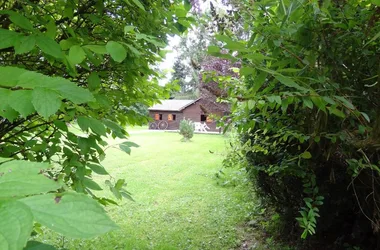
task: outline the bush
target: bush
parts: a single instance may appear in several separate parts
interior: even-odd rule
[[[191,139],[193,137],[194,133],[194,125],[192,121],[191,120],[187,120],[183,119],[180,123],[180,128],[179,126],[180,132],[179,132],[183,137],[182,141],[187,141]]]
[[[282,6],[282,1],[254,1],[254,7],[241,6],[239,15],[244,16],[248,34],[253,34],[248,42],[246,36],[236,39],[221,35],[216,38],[226,44],[223,49],[235,48],[239,53],[229,53],[227,57],[243,62],[238,76],[219,76],[214,80],[228,89],[228,100],[231,104],[230,124],[237,128],[241,140],[231,147],[234,153],[224,162],[230,166],[241,164],[246,167],[259,197],[265,205],[278,213],[283,223],[282,237],[294,235],[308,240],[300,243],[321,244],[326,246],[314,246],[313,249],[345,249],[344,245],[359,246],[363,249],[380,249],[380,154],[380,122],[379,53],[378,38],[380,33],[379,6],[365,1],[299,1],[295,7],[296,1],[289,1]]]

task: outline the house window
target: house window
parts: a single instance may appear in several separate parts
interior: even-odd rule
[[[168,114],[168,121],[172,121],[176,120],[176,115],[174,114]]]
[[[201,122],[205,122],[207,120],[207,116],[205,115],[201,115]]]
[[[155,116],[155,120],[157,121],[158,120],[162,120],[162,114],[160,114],[156,113]]]

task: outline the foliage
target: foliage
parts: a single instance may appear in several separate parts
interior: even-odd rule
[[[65,235],[76,238],[84,238],[93,237],[111,230],[117,228],[116,224],[110,220],[98,202],[83,194],[68,192],[63,192],[66,185],[61,181],[56,181],[48,177],[48,172],[49,164],[36,162],[20,161],[10,159],[0,158],[1,164],[0,169],[1,176],[0,183],[1,194],[0,211],[2,218],[0,226],[0,243],[1,249],[22,249],[26,244],[32,230],[34,221]],[[47,193],[52,191],[56,193]]]
[[[189,66],[185,65],[178,59],[174,62],[173,69],[174,71],[172,75],[171,81],[176,81],[176,82],[180,87],[180,94],[181,92],[183,94],[191,92],[190,93],[195,91],[195,87],[193,83],[187,81],[186,77],[190,69]]]
[[[0,115],[0,157],[13,161],[1,163],[0,191],[2,195],[0,212],[6,220],[1,221],[0,249],[21,249],[25,244],[31,232],[34,220],[65,235],[73,237],[92,237],[116,228],[96,201],[103,205],[116,204],[113,200],[95,195],[94,191],[102,188],[92,179],[97,174],[111,177],[106,184],[118,200],[131,195],[124,189],[125,180],[114,180],[100,162],[104,159],[107,142],[103,139],[107,136],[126,138],[128,134],[123,127],[127,124],[142,124],[148,120],[135,108],[149,106],[170,93],[170,86],[163,88],[158,85],[158,76],[152,65],[161,60],[161,48],[166,46],[168,34],[179,34],[187,28],[180,23],[187,24],[190,20],[186,16],[191,7],[187,2],[163,0],[155,1],[109,1],[105,0],[67,1],[12,0],[1,2],[0,7]],[[85,134],[74,134],[67,124],[76,121]],[[119,148],[128,153],[133,144],[125,142]],[[16,217],[9,211],[18,211],[20,215]],[[46,206],[50,213],[40,213]],[[27,246],[33,246],[39,243],[32,242]],[[54,225],[51,217],[55,217]]]
[[[172,81],[177,79],[177,83],[181,86],[181,93],[174,93],[174,97],[177,99],[185,93],[195,95],[199,95],[198,87],[199,83],[199,72],[201,63],[207,55],[207,46],[213,39],[208,32],[207,27],[207,21],[204,20],[207,16],[197,16],[200,14],[192,16],[197,24],[196,26],[192,26],[180,39],[180,43],[176,46],[174,48],[178,54],[173,67],[174,73],[173,71]]]
[[[180,121],[179,132],[179,134],[183,136],[183,141],[187,141],[191,139],[192,138],[194,134],[194,130],[195,130],[193,122],[190,120],[188,120],[184,119]]]
[[[201,103],[201,108],[205,114],[214,113],[220,113],[224,114],[229,113],[230,109],[230,104],[221,101],[227,97],[228,85],[218,82],[215,78],[220,76],[224,76],[228,77],[233,76],[238,77],[234,70],[238,70],[238,67],[240,67],[240,63],[232,63],[227,59],[209,56],[204,59],[201,65],[203,70],[199,76],[200,80],[199,81],[200,97],[202,98]],[[210,46],[211,49],[217,46]]]
[[[229,111],[229,107],[227,104],[218,102],[220,97],[226,94],[226,90],[222,88],[215,82],[210,80],[210,77],[204,77],[202,72],[212,71],[218,75],[227,75],[232,74],[231,67],[238,67],[239,64],[233,65],[228,60],[207,55],[208,46],[211,45],[210,50],[216,45],[216,40],[214,36],[215,32],[215,26],[213,23],[213,17],[211,12],[205,10],[201,13],[196,13],[195,18],[197,25],[190,28],[181,38],[179,45],[175,47],[178,55],[173,67],[174,71],[172,80],[176,80],[181,87],[181,93],[173,93],[174,99],[191,99],[202,98],[201,103],[201,107],[204,114],[215,113],[225,113]],[[221,15],[226,11],[219,11]]]
[[[232,104],[232,114],[226,120],[229,125],[236,127],[241,136],[237,146],[233,146],[236,154],[226,161],[231,166],[236,159],[242,159],[261,197],[275,208],[286,222],[291,232],[298,232],[293,227],[295,216],[302,228],[302,238],[315,233],[328,244],[338,244],[337,238],[369,248],[376,248],[369,238],[378,237],[380,212],[376,205],[380,198],[378,182],[380,178],[378,149],[380,129],[379,76],[379,5],[377,1],[293,1],[289,0],[277,1],[266,0],[233,2],[242,17],[244,30],[234,37],[232,32],[224,29],[222,33],[216,36],[219,42],[218,47],[213,46],[208,49],[212,55],[241,63],[238,76],[231,75],[214,77],[214,81],[227,90],[226,99]]]

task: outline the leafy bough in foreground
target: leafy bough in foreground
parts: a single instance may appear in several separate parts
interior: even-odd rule
[[[14,250],[21,249],[25,246],[33,228],[33,223],[37,222],[66,236],[76,238],[87,238],[96,236],[117,228],[116,224],[109,218],[98,202],[83,194],[71,192],[60,192],[65,185],[60,181],[56,181],[47,177],[46,173],[51,166],[46,163],[38,163],[25,161],[0,158],[0,201],[0,245],[0,249],[5,249]],[[38,243],[33,243],[33,248]]]
[[[15,177],[18,183],[1,184],[0,189],[1,196],[0,249],[22,249],[31,231],[31,224],[35,221],[65,235],[76,237],[90,237],[114,228],[104,213],[94,201],[104,205],[117,204],[113,200],[97,196],[96,191],[103,188],[93,180],[94,174],[109,175],[107,171],[101,164],[107,148],[106,136],[124,138],[128,135],[123,126],[128,125],[141,125],[149,119],[135,107],[150,106],[170,92],[170,87],[161,88],[158,84],[159,74],[151,67],[164,56],[160,49],[165,47],[167,34],[179,34],[186,29],[181,23],[187,19],[186,14],[191,6],[187,5],[186,10],[181,0],[134,1],[83,1],[36,1],[26,4],[21,1],[4,1],[0,8],[0,157],[12,159],[14,164],[28,165],[43,162],[55,168],[47,169],[48,165],[37,168],[45,171],[29,173],[15,172],[14,167],[0,171],[4,173],[0,178],[1,183]],[[125,181],[112,179],[105,183],[117,199],[131,198],[125,188]],[[51,249],[39,242],[29,242],[26,246],[31,249]],[[76,121],[84,133],[74,134],[70,125]],[[133,145],[129,142],[121,144],[120,149],[128,153]],[[89,217],[81,216],[81,210],[92,216],[90,221],[81,221]],[[66,221],[69,217],[76,220],[74,229],[72,221]],[[67,189],[79,194],[68,194]],[[1,168],[8,168],[4,162]],[[55,221],[50,220],[54,215]]]
[[[59,112],[66,112],[68,101],[73,105],[86,104],[95,100],[92,93],[61,77],[50,77],[31,71],[15,67],[0,67],[0,73],[3,77],[0,81],[0,115],[10,121],[22,118],[27,119],[36,113],[45,118],[46,130],[58,132],[59,138],[51,141],[57,147],[64,147],[63,153],[60,157],[68,160],[56,162],[60,167],[52,168],[50,164],[35,162],[35,158],[28,157],[30,161],[18,160],[11,158],[0,158],[0,234],[0,249],[16,250],[21,249],[39,249],[43,247],[51,247],[38,242],[27,242],[33,229],[33,223],[36,222],[66,236],[74,238],[87,238],[97,236],[116,228],[116,224],[109,218],[100,204],[117,203],[109,199],[96,197],[90,190],[103,190],[100,186],[92,180],[92,173],[103,175],[108,175],[107,171],[96,161],[83,157],[89,154],[104,155],[104,149],[97,144],[104,141],[100,138],[112,132],[114,136],[125,138],[126,131],[116,123],[105,119],[100,121],[90,117],[85,112],[77,118],[78,124],[83,131],[87,132],[89,136],[78,136],[70,132],[64,120],[59,119]],[[125,180],[118,180],[114,186],[110,181],[105,182],[117,199],[125,198],[132,199],[130,195],[124,188]],[[31,135],[25,134],[25,145],[38,152],[39,148],[49,144],[49,142],[36,140]],[[139,146],[131,142],[125,142],[120,145],[121,150],[130,153],[130,147]],[[72,146],[74,141],[78,143],[78,148]],[[4,140],[10,140],[12,136],[6,136]],[[47,157],[44,161],[55,162]],[[70,173],[75,166],[75,175]],[[73,189],[79,193],[65,191]],[[9,157],[19,156],[17,152]]]

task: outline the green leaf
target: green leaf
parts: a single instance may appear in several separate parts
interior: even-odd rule
[[[272,103],[275,102],[281,105],[282,101],[281,102],[281,97],[279,96],[267,96],[268,101]]]
[[[129,193],[124,192],[120,192],[120,193],[122,197],[132,201],[135,201]]]
[[[352,104],[351,102],[350,102],[345,98],[341,96],[333,96],[338,100],[345,106],[350,109],[354,110],[355,108]]]
[[[35,36],[31,35],[32,36],[27,36],[23,37],[20,39],[18,41],[15,45],[14,47],[15,51],[15,54],[22,54],[30,52],[35,46],[36,42]]]
[[[103,190],[98,184],[91,179],[86,177],[83,180],[83,182],[84,186],[92,190],[99,190],[97,191]]]
[[[301,71],[302,69],[289,68],[286,68],[282,69],[278,69],[277,72],[282,73],[293,73]]]
[[[120,63],[121,62],[125,59],[127,55],[127,51],[126,50],[120,43],[112,41],[109,41],[106,46],[107,51],[115,61]]]
[[[27,30],[32,31],[34,28],[32,24],[29,19],[22,15],[16,12],[8,10],[4,10],[6,11],[0,11],[0,14],[7,14],[9,15],[9,19],[13,22],[12,23],[19,27]]]
[[[61,186],[56,182],[41,174],[41,170],[49,169],[49,165],[46,163],[29,162],[27,161],[15,160],[13,161],[7,162],[0,165],[0,198],[15,197],[21,197],[26,195],[30,195],[42,193],[56,190]]]
[[[106,136],[106,129],[103,123],[93,118],[89,117],[80,116],[77,120],[78,124],[83,131],[87,131],[89,127],[95,133],[99,135]]]
[[[15,160],[12,158],[6,158],[0,157],[0,163],[3,163],[8,161]]]
[[[365,127],[361,125],[359,125],[358,130],[360,134],[364,134],[366,130],[366,127]]]
[[[31,105],[32,101],[32,91],[30,90],[20,90],[16,91],[12,91],[9,97],[8,98],[9,104],[14,110],[18,112],[25,118],[29,115],[36,111],[35,110],[33,106]]]
[[[34,241],[28,241],[27,245],[26,246],[23,250],[57,250],[54,246],[45,244],[40,242]]]
[[[89,127],[90,122],[88,118],[83,116],[81,116],[77,118],[77,122],[79,126],[83,131],[87,132],[90,126]]]
[[[250,53],[246,55],[244,55],[244,58],[250,59],[257,62],[260,62],[266,59],[267,60],[276,60],[273,58],[269,57],[262,55],[264,54],[256,53]]]
[[[1,116],[7,119],[12,122],[18,117],[18,112],[17,112],[10,107],[9,105],[5,105],[5,107],[1,110],[0,111],[0,116]]]
[[[124,142],[119,145],[119,148],[128,154],[132,153],[131,152],[131,147],[139,147],[139,145],[135,143],[128,141],[126,142]]]
[[[115,187],[117,190],[121,190],[122,187],[126,185],[125,180],[126,179],[118,179],[115,185]]]
[[[220,48],[217,46],[208,46],[208,51],[206,52],[211,53],[220,53]]]
[[[86,58],[86,54],[82,48],[78,45],[75,45],[71,47],[69,51],[69,59],[74,65],[76,64],[80,64]]]
[[[95,72],[93,72],[89,75],[88,80],[88,86],[91,91],[93,91],[99,88],[101,84],[101,81],[97,73]]]
[[[336,103],[333,99],[327,96],[322,96],[323,100],[324,100],[328,103],[332,105],[335,105]]]
[[[4,89],[0,87],[0,118],[1,116],[11,121],[13,121],[16,117],[17,119],[18,114],[16,111],[9,106],[9,100],[8,100],[12,92],[12,91],[8,89]],[[0,85],[4,84],[0,79]],[[0,73],[1,71],[1,66],[0,68]]]
[[[101,45],[87,45],[83,46],[83,47],[88,49],[97,54],[108,54],[106,47],[107,46]]]
[[[87,163],[87,167],[88,167],[94,172],[100,175],[107,175],[109,174],[105,169],[103,166],[96,164],[89,163],[88,165]]]
[[[308,234],[308,230],[306,229],[305,229],[302,234],[301,237],[302,239],[306,239]]]
[[[139,50],[132,46],[128,44],[123,44],[128,47],[131,52],[132,52],[137,56],[141,56],[142,54]]]
[[[67,193],[62,196],[57,196],[54,194],[48,194],[29,197],[19,200],[31,208],[33,214],[36,221],[49,228],[68,237],[77,238],[91,238],[108,232],[117,228],[116,224],[109,218],[98,202],[83,194],[75,193]]]
[[[232,41],[230,41],[223,47],[230,50],[244,52],[249,51],[246,47],[244,43],[240,42]]]
[[[0,38],[1,36],[0,43],[0,49],[3,49],[15,46],[18,41],[22,38],[22,35],[16,32],[0,28]]]
[[[310,152],[308,151],[304,151],[306,152],[303,152],[300,156],[305,159],[309,159],[313,157],[312,156]]]
[[[281,96],[273,96],[274,99],[276,103],[281,105],[282,103]]]
[[[128,26],[128,25],[124,27],[124,34],[131,33],[132,33],[133,30],[134,32],[135,26]]]
[[[260,74],[256,77],[254,81],[254,85],[252,89],[252,90],[254,93],[258,91],[261,88],[265,81],[268,74],[267,72],[260,72]]]
[[[145,9],[141,2],[138,0],[132,0],[132,2],[142,10],[145,11]]]
[[[192,7],[192,5],[190,1],[191,0],[184,0],[184,7],[186,11],[190,11]]]
[[[307,107],[311,109],[313,109],[313,103],[310,98],[306,97],[304,97],[303,99],[302,97],[303,103],[306,107]]]
[[[137,34],[136,35],[136,39],[140,40],[141,39],[142,39],[148,42],[153,44],[158,47],[165,47],[166,45],[166,44],[159,41],[158,41],[156,37],[150,36],[145,34],[139,33]]]
[[[316,199],[317,201],[321,201],[325,199],[324,198],[323,196],[317,196]]]
[[[242,67],[240,70],[240,74],[246,76],[254,74],[256,72],[255,68],[249,67]]]
[[[121,144],[120,146],[119,144],[119,148],[123,151],[130,155],[131,151],[131,148],[127,146]]]
[[[51,18],[49,22],[45,25],[47,30],[46,33],[47,36],[53,39],[55,39],[55,38],[57,34],[57,28],[54,20],[51,16],[50,18]]]
[[[219,41],[221,41],[225,43],[230,43],[234,41],[230,38],[231,37],[225,35],[217,34],[216,36],[215,34],[215,38]]]
[[[0,67],[0,75],[2,76],[0,80],[0,86],[14,87],[17,86],[24,88],[34,88],[38,87],[56,91],[58,93],[64,98],[69,100],[77,104],[87,102],[95,100],[94,99],[93,95],[87,90],[80,87],[68,80],[60,77],[49,77],[32,71],[28,71],[24,69],[13,67]]]
[[[185,17],[180,18],[178,19],[178,23],[182,25],[187,28],[190,28],[191,27],[191,23],[186,20],[185,21]]]
[[[86,153],[87,155],[90,149],[89,140],[87,137],[84,137],[78,136],[78,145],[81,150],[81,153],[85,155]]]
[[[11,93],[12,93],[11,90],[7,89],[0,88],[0,101],[1,99],[0,106],[0,114],[1,112],[1,111],[5,109],[7,106],[8,108],[8,99]],[[1,79],[0,81],[0,86],[1,84]]]
[[[94,101],[94,98],[92,94],[88,90],[78,86],[70,81],[66,79],[58,77],[53,77],[55,78],[45,78],[46,83],[45,87],[49,87],[53,90],[57,91],[62,97],[71,101],[76,104],[79,104]]]
[[[56,127],[61,130],[64,131],[68,132],[68,128],[65,122],[58,120],[54,120],[54,122],[53,122]]]
[[[338,108],[332,107],[328,107],[328,109],[331,115],[332,114],[333,114],[341,118],[345,118],[346,116],[342,111],[337,109]]]
[[[251,110],[255,108],[256,102],[255,100],[248,100],[247,106],[248,104],[248,109]]]
[[[364,46],[365,47],[372,42],[376,40],[380,37],[380,32],[378,32],[372,39],[367,42]],[[376,1],[380,1],[380,0],[376,0]]]
[[[22,203],[18,201],[7,201],[9,202],[0,201],[0,249],[9,250],[16,250],[23,249],[26,243],[29,238],[32,231],[33,225],[33,216],[30,210],[27,206]]]
[[[32,103],[37,112],[46,119],[57,112],[61,105],[61,102],[59,94],[55,91],[49,89],[37,87],[33,90],[32,95]]]
[[[369,117],[366,113],[362,112],[360,112],[367,121],[370,122],[370,118]]]
[[[74,44],[75,46],[76,41],[72,38],[70,38],[66,40],[61,40],[59,43],[62,50],[69,50]]]
[[[178,17],[183,18],[181,17],[186,17],[186,16],[188,12],[188,11],[185,10],[182,6],[178,6],[175,10],[175,15]]]
[[[110,120],[103,119],[105,120],[102,121],[104,125],[105,125],[114,132],[117,137],[122,138],[126,138],[127,132],[118,124]]]
[[[308,91],[308,89],[307,89],[303,87],[302,87],[292,80],[291,78],[280,75],[275,75],[274,77],[279,81],[286,86],[290,87],[295,88],[302,91]]]
[[[45,53],[59,59],[63,58],[63,53],[60,46],[56,41],[51,38],[44,35],[38,35],[36,38],[36,42],[38,47]]]
[[[312,199],[308,197],[303,199],[304,201],[309,203],[313,202],[313,199]]]
[[[319,109],[325,112],[326,112],[326,104],[324,100],[319,96],[311,96],[310,98],[312,101],[318,108]]]

